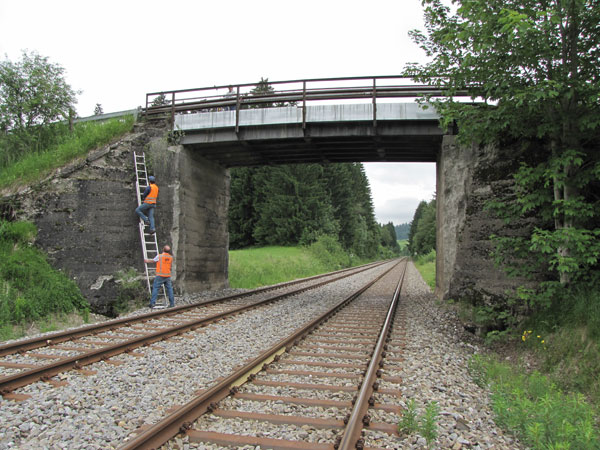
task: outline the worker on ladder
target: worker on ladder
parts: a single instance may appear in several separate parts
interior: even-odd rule
[[[163,252],[152,259],[144,259],[144,262],[148,264],[156,261],[156,275],[153,284],[150,303],[150,308],[153,308],[157,300],[159,288],[164,284],[166,286],[167,294],[169,301],[169,307],[175,307],[173,289],[171,279],[171,267],[173,262],[173,258],[170,246],[166,245],[163,248]]]
[[[142,202],[135,210],[136,214],[141,218],[144,223],[150,227],[149,232],[151,235],[155,233],[154,211],[157,201],[159,189],[155,182],[155,176],[149,176],[148,179],[149,184],[142,195]]]

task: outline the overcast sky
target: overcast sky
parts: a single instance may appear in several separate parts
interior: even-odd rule
[[[100,103],[105,113],[132,109],[145,104],[145,93],[150,92],[256,82],[263,77],[273,81],[296,79],[399,74],[407,62],[422,62],[425,54],[409,39],[408,30],[423,29],[422,10],[419,0],[372,0],[368,2],[351,0],[305,0],[298,2],[279,0],[230,1],[182,0],[137,0],[90,2],[82,0],[0,0],[0,58],[18,61],[22,50],[34,51],[65,68],[67,81],[73,89],[83,91],[78,97],[77,113],[82,117],[93,115],[95,104]],[[411,220],[419,201],[432,199],[435,188],[435,164],[364,164],[371,187],[377,222],[400,224]]]

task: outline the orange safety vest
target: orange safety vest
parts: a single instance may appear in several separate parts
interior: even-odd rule
[[[151,184],[150,187],[150,191],[149,193],[144,200],[144,203],[152,204],[156,204],[159,190],[157,185],[155,184]]]
[[[163,277],[171,277],[171,267],[173,260],[173,256],[167,253],[163,253],[159,255],[159,259],[156,266],[156,275]]]

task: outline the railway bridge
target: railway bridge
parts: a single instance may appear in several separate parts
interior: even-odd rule
[[[396,76],[314,79],[214,87],[147,94],[144,113],[148,118],[168,116],[172,125],[171,140],[177,144],[169,147],[167,159],[157,154],[152,157],[163,162],[153,167],[160,179],[167,180],[173,215],[162,222],[169,225],[170,233],[166,238],[172,242],[176,257],[178,286],[187,291],[227,286],[228,270],[227,212],[229,199],[229,180],[228,169],[232,167],[303,163],[372,162],[435,162],[437,169],[437,295],[441,298],[453,296],[457,278],[465,275],[461,260],[473,253],[464,237],[470,189],[487,190],[485,186],[472,187],[473,172],[482,164],[479,148],[460,148],[454,144],[455,129],[442,130],[435,110],[416,101],[423,96],[441,96],[445,93],[435,87],[414,85]],[[486,295],[506,289],[505,278],[488,263],[477,264],[477,273],[469,272],[467,283],[471,288],[479,283]],[[493,149],[488,149],[485,158],[495,158]]]

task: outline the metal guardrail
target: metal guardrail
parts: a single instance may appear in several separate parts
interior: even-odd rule
[[[82,117],[74,118],[73,123],[85,122],[90,121],[96,121],[109,120],[109,119],[122,117],[132,115],[137,119],[138,114],[141,112],[141,108],[136,108],[136,109],[120,111],[116,112],[101,114],[94,115],[81,118]]]
[[[418,98],[426,95],[441,97],[448,95],[444,90],[434,86],[410,84],[411,78],[394,75],[378,76],[327,78],[281,81],[273,81],[263,80],[257,83],[238,84],[148,93],[143,114],[148,118],[170,116],[173,121],[174,115],[196,112],[208,112],[234,110],[236,114],[236,131],[239,127],[239,112],[244,109],[274,106],[296,106],[302,108],[303,116],[303,129],[306,125],[306,102],[355,99],[370,100],[373,105],[373,121],[376,126],[376,103],[378,98]],[[452,94],[456,96],[468,96],[467,91]],[[232,92],[222,92],[232,87]],[[267,88],[262,90],[256,90],[260,87]]]

